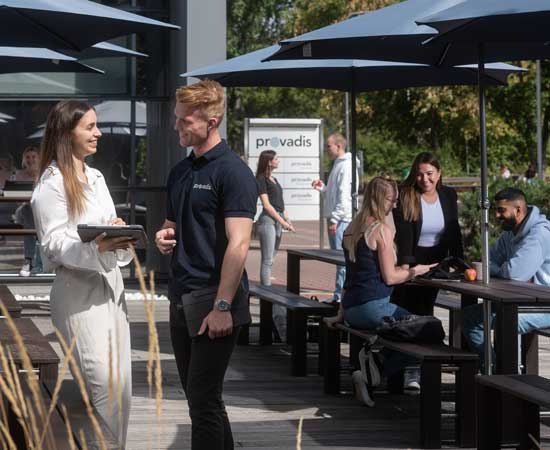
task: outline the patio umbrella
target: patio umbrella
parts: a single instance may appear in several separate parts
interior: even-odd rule
[[[74,50],[66,49],[60,49],[59,51],[70,56],[72,56],[80,60],[96,58],[119,57],[131,56],[140,57],[147,57],[149,55],[139,52],[117,45],[107,42],[101,42],[79,52]]]
[[[272,86],[332,89],[350,92],[352,105],[351,124],[352,180],[352,195],[355,199],[356,185],[356,92],[427,86],[477,84],[477,73],[475,66],[443,69],[426,65],[378,61],[338,59],[330,60],[299,60],[263,61],[281,48],[278,44],[213,65],[182,74],[183,77],[209,78],[216,80],[225,87],[244,86]],[[504,85],[508,75],[519,68],[505,64],[494,64],[485,74],[486,83],[494,85]]]
[[[124,35],[158,29],[179,29],[179,27],[169,24],[90,1],[86,0],[54,1],[50,0],[0,0],[0,44],[8,46],[45,47],[53,49],[70,49],[81,51],[101,41]]]
[[[28,72],[79,72],[98,73],[103,74],[103,71],[84,64],[79,62],[74,58],[48,49],[42,48],[8,47],[0,47],[0,74]]]
[[[100,126],[99,129],[103,135],[131,135],[131,131],[128,127],[116,126]],[[44,127],[40,127],[37,131],[28,136],[27,135],[27,139],[41,139],[44,134]],[[142,137],[147,135],[147,131],[146,127],[136,127],[136,136]]]
[[[13,120],[16,118],[12,116],[4,113],[0,112],[0,119],[5,120]]]

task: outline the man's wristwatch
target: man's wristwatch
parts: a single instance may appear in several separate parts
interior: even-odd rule
[[[214,303],[214,309],[215,309],[222,312],[227,312],[231,311],[231,303],[224,299],[216,299]]]

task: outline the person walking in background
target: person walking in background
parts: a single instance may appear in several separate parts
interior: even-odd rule
[[[78,223],[124,225],[123,221],[116,217],[115,208],[102,174],[85,163],[85,158],[97,152],[97,144],[100,137],[95,110],[87,103],[70,100],[59,103],[49,112],[41,148],[39,179],[33,192],[31,202],[45,267],[56,274],[50,294],[51,315],[53,324],[60,332],[68,345],[76,338],[76,344],[73,355],[83,376],[90,399],[118,440],[120,447],[125,446],[130,411],[132,380],[130,333],[122,275],[119,267],[130,263],[133,255],[127,250],[132,240],[126,237],[108,238],[101,235],[91,242],[82,242],[77,232]],[[118,361],[110,360],[118,356]],[[113,372],[112,367],[120,368]]]
[[[346,277],[342,302],[337,316],[329,319],[329,325],[344,321],[355,329],[375,329],[381,325],[386,315],[397,319],[411,314],[407,310],[390,302],[391,286],[403,283],[427,272],[433,265],[417,264],[410,268],[406,268],[396,265],[397,261],[394,243],[395,232],[390,214],[397,204],[398,190],[394,181],[378,175],[370,181],[365,189],[362,207],[356,218],[351,222],[344,232],[343,245],[346,267]],[[385,352],[384,373],[389,377],[404,367],[408,359],[395,352]],[[357,371],[352,374],[357,397],[368,405],[374,406],[367,388],[364,371]],[[372,379],[377,380],[372,384],[378,384],[380,377],[370,353],[367,358]]]
[[[415,157],[408,176],[401,185],[398,207],[394,211],[398,263],[405,268],[413,267],[417,264],[431,264],[439,262],[449,255],[463,258],[462,238],[458,218],[457,194],[453,189],[442,184],[441,167],[437,159],[432,153],[422,152]],[[396,286],[391,301],[414,314],[425,315],[433,315],[434,305],[439,289],[413,285]],[[405,383],[411,391],[420,387],[419,378],[421,373],[416,369],[405,371]]]
[[[327,140],[327,154],[334,163],[326,185],[322,180],[318,179],[312,182],[312,187],[323,194],[323,212],[328,224],[328,236],[331,249],[341,250],[344,231],[352,219],[352,197],[351,193],[352,179],[352,155],[346,152],[346,140],[341,133],[332,133]],[[345,268],[337,265],[335,287],[332,302],[341,302],[342,290],[345,277]]]
[[[36,182],[38,177],[40,160],[39,149],[30,145],[24,149],[21,163],[22,169],[16,171],[15,180],[20,181]],[[41,260],[39,254],[36,250],[36,236],[24,236],[24,263],[19,273],[20,276],[27,277],[31,275],[31,271],[38,272],[42,271],[41,264]],[[19,205],[15,212],[15,221],[20,224],[26,229],[34,229],[35,225],[31,207],[29,201]]]
[[[532,283],[545,286],[550,286],[550,221],[540,212],[539,208],[533,205],[528,205],[525,194],[521,190],[514,188],[507,188],[498,192],[494,198],[496,219],[500,224],[503,232],[495,244],[491,247],[489,256],[490,264],[490,274],[495,277]],[[484,341],[483,304],[469,306],[463,310],[464,327],[463,332],[469,344],[479,355],[482,371],[484,364]],[[525,334],[535,330],[550,327],[550,313],[530,313],[528,314],[518,314],[518,334]],[[491,318],[491,327],[496,315],[494,309]]]
[[[272,266],[281,242],[282,230],[296,231],[289,219],[284,203],[283,190],[277,179],[273,176],[273,172],[278,168],[279,160],[275,151],[271,150],[263,150],[259,157],[256,174],[259,191],[259,195],[263,208],[257,222],[257,232],[260,240],[261,260],[260,280],[262,285],[267,286],[271,285]],[[286,309],[279,305],[273,305],[273,320],[282,340],[286,334]]]
[[[511,173],[507,166],[508,165],[502,164],[500,170],[500,177],[504,179],[508,179],[511,177]]]
[[[176,90],[175,125],[181,146],[194,148],[189,156],[181,161],[171,170],[167,183],[167,216],[162,228],[156,234],[155,243],[162,254],[172,254],[169,288],[170,310],[170,334],[179,376],[188,401],[191,420],[192,450],[233,450],[234,442],[230,424],[222,396],[224,377],[241,327],[251,321],[248,303],[248,278],[244,268],[250,242],[258,195],[258,187],[252,172],[220,136],[219,127],[225,112],[225,99],[223,87],[215,81],[205,80]]]
[[[536,164],[531,163],[528,167],[524,175],[524,178],[527,183],[531,183],[533,179],[537,176],[537,169],[535,165]]]

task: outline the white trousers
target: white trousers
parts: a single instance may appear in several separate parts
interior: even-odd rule
[[[104,275],[96,272],[71,270],[59,267],[50,295],[51,312],[53,325],[60,331],[68,345],[76,338],[74,357],[82,374],[88,394],[93,404],[119,441],[121,448],[125,446],[131,402],[132,390],[130,331],[121,273],[118,268]],[[112,386],[108,385],[111,373]]]

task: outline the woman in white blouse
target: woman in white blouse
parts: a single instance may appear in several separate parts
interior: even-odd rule
[[[129,325],[124,294],[124,286],[119,266],[127,265],[132,258],[128,250],[129,238],[106,238],[100,235],[94,242],[82,243],[77,233],[77,224],[123,224],[122,220],[116,217],[114,205],[102,174],[86,165],[85,158],[97,152],[97,141],[101,137],[94,109],[86,103],[75,101],[64,101],[57,104],[49,113],[41,149],[40,175],[31,201],[45,269],[56,273],[50,296],[51,313],[54,326],[60,331],[67,343],[76,338],[74,357],[84,378],[87,390],[94,405],[118,438],[121,446],[125,445],[131,398],[131,354]],[[112,378],[111,400],[109,394],[109,372]],[[121,390],[121,404],[117,403],[119,385]]]

